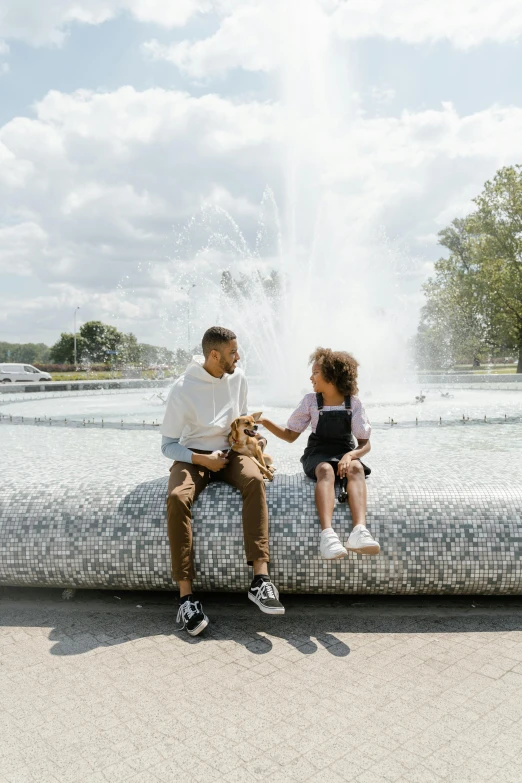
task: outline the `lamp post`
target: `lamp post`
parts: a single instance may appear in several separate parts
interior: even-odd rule
[[[74,350],[73,348],[74,354],[74,364],[76,368],[77,362],[77,349],[76,328],[76,314],[80,307],[76,307],[76,308],[74,312]]]

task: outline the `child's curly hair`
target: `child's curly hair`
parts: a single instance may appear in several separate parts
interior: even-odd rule
[[[333,351],[327,348],[318,347],[310,357],[310,364],[318,362],[321,366],[321,373],[326,381],[334,384],[339,391],[345,396],[355,396],[358,392],[357,377],[359,364],[351,354],[343,351]]]

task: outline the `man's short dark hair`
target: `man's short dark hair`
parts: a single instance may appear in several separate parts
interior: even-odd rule
[[[203,336],[202,341],[202,348],[205,358],[207,358],[212,350],[216,350],[220,351],[221,347],[232,340],[237,339],[234,332],[226,328],[218,326],[213,326],[208,329]]]

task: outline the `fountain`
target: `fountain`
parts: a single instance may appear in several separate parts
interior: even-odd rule
[[[370,561],[353,555],[345,561],[326,562],[319,559],[312,483],[302,476],[298,459],[302,444],[269,443],[279,473],[267,491],[271,523],[272,575],[282,591],[402,593],[522,593],[521,542],[522,470],[520,451],[522,384],[519,379],[467,377],[448,384],[447,378],[416,378],[408,364],[407,340],[416,324],[420,266],[384,234],[372,213],[360,210],[361,188],[380,194],[377,171],[371,181],[361,180],[358,163],[345,147],[346,129],[356,111],[349,101],[353,90],[331,34],[323,6],[314,0],[294,1],[283,5],[281,24],[286,33],[279,53],[282,99],[278,111],[282,181],[263,192],[257,228],[242,229],[229,213],[209,203],[182,228],[176,228],[169,262],[143,265],[119,284],[119,294],[140,312],[140,297],[149,286],[157,298],[157,342],[189,348],[212,322],[235,329],[251,385],[250,404],[282,423],[308,387],[308,355],[319,344],[351,350],[361,363],[361,393],[374,427],[369,488],[369,525],[381,544],[381,556]],[[164,411],[163,388],[131,388],[52,392],[49,388],[29,394],[3,393],[0,398],[0,454],[4,479],[0,488],[0,584],[153,589],[172,589],[165,519],[165,498],[168,464],[159,452],[158,424]],[[243,557],[239,496],[233,489],[214,482],[195,505],[198,589],[245,590],[250,576]],[[345,504],[336,507],[336,529],[347,537],[349,522]],[[227,549],[223,548],[223,507],[226,511]]]
[[[355,123],[359,113],[349,72],[323,3],[316,0],[288,0],[281,4],[280,31],[273,34],[279,65],[281,100],[274,112],[279,144],[272,154],[280,163],[280,176],[263,191],[257,222],[248,209],[239,222],[217,202],[209,202],[183,226],[176,226],[167,251],[171,259],[143,265],[120,282],[120,295],[127,305],[120,312],[145,310],[156,331],[149,340],[193,349],[204,330],[214,322],[226,325],[238,334],[247,374],[264,380],[266,401],[293,404],[308,381],[307,358],[318,344],[352,351],[361,363],[362,386],[369,389],[402,378],[409,369],[408,340],[417,325],[424,262],[407,255],[398,242],[388,238],[378,221],[376,208],[385,198],[385,183],[379,181],[378,166],[369,178],[347,143],[347,132]],[[144,301],[154,290],[156,319]]]

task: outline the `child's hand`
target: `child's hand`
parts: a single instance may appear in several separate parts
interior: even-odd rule
[[[346,453],[339,462],[338,466],[337,473],[340,478],[344,478],[348,475],[348,471],[352,458],[351,453]]]

